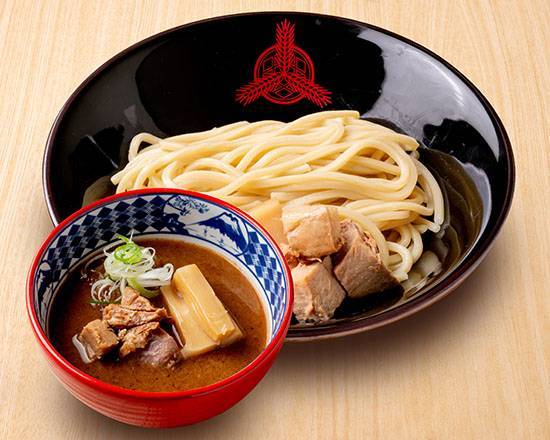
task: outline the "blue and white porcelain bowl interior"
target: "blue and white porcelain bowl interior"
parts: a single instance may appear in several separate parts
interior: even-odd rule
[[[265,309],[268,328],[268,345],[284,323],[285,312],[291,307],[290,292],[292,288],[288,269],[280,251],[269,236],[247,215],[223,202],[206,196],[180,190],[139,190],[108,198],[90,205],[69,218],[59,231],[49,238],[41,251],[37,270],[33,280],[35,296],[33,300],[39,323],[47,335],[48,312],[59,289],[72,269],[101,250],[105,245],[116,240],[116,234],[128,235],[132,233],[134,238],[147,237],[161,237],[180,240],[202,246],[222,256],[240,269],[257,291]]]

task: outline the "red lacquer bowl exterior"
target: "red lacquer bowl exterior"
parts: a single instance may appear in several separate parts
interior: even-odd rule
[[[45,241],[38,253],[30,270],[27,285],[27,310],[34,333],[53,373],[70,393],[89,407],[113,419],[132,425],[153,428],[163,428],[180,426],[196,423],[218,415],[244,398],[261,380],[273,363],[283,344],[289,327],[292,313],[293,293],[290,271],[281,252],[267,232],[244,212],[222,201],[204,195],[181,190],[155,189],[132,191],[106,198],[85,207],[68,218],[55,228]],[[287,289],[285,290],[286,304],[279,327],[272,336],[266,348],[246,367],[226,379],[204,387],[180,392],[147,392],[135,391],[108,384],[84,373],[69,363],[55,348],[48,338],[40,322],[35,302],[34,279],[39,267],[41,256],[63,229],[74,224],[79,217],[97,208],[103,208],[126,197],[149,197],[155,194],[164,196],[173,194],[198,198],[218,205],[254,226],[273,250],[281,264]]]
[[[127,424],[150,428],[166,428],[192,424],[206,420],[222,413],[243,399],[260,381],[272,365],[284,342],[284,336],[278,342],[269,355],[264,358],[246,374],[226,385],[215,386],[212,390],[194,393],[187,396],[177,396],[178,393],[161,393],[153,398],[149,395],[142,396],[150,393],[139,393],[130,391],[126,393],[112,392],[106,389],[87,383],[67,369],[50,354],[48,350],[43,350],[50,366],[55,375],[63,385],[72,395],[91,408],[108,417]]]

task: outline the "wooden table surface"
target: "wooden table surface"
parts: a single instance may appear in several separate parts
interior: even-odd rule
[[[548,209],[550,202],[550,66],[550,3],[546,0],[439,1],[332,0],[292,1],[215,0],[205,1],[0,1],[0,190],[0,438],[148,438],[253,439],[349,438],[414,439],[530,439],[550,439],[550,241]],[[75,87],[102,62],[134,42],[171,27],[210,16],[254,10],[291,10],[314,11],[353,18],[381,26],[419,42],[451,62],[478,86],[499,113],[510,135],[517,162],[517,187],[510,215],[496,243],[483,264],[453,295],[412,317],[370,333],[312,344],[287,344],[264,381],[240,404],[217,418],[195,426],[160,432],[125,426],[95,413],[70,396],[49,372],[31,332],[24,305],[24,282],[32,257],[52,226],[46,211],[41,184],[41,162],[46,137],[58,110]]]

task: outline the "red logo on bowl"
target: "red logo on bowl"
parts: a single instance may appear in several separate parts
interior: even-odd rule
[[[262,52],[255,63],[253,81],[239,88],[236,93],[236,101],[244,105],[248,105],[262,97],[273,103],[286,105],[295,103],[305,98],[321,108],[331,103],[330,92],[315,82],[313,62],[307,53],[295,44],[295,26],[286,19],[276,25],[276,43]]]

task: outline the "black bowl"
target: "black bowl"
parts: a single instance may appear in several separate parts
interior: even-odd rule
[[[162,136],[206,129],[241,120],[277,119],[287,121],[323,109],[355,109],[364,117],[390,126],[414,137],[422,144],[421,158],[430,168],[443,187],[449,212],[443,233],[427,237],[426,246],[439,257],[442,270],[405,294],[400,290],[385,292],[361,302],[345,303],[333,320],[321,325],[294,325],[289,332],[289,339],[310,339],[348,334],[379,326],[406,316],[432,303],[454,289],[482,259],[500,229],[510,207],[514,185],[514,162],[509,139],[495,111],[475,86],[447,62],[418,44],[385,30],[349,19],[314,14],[277,12],[244,14],[214,18],[182,26],[151,37],[125,50],[108,61],[85,80],[70,97],[58,115],[47,142],[43,170],[43,183],[50,216],[57,223],[88,202],[114,192],[108,177],[126,164],[129,141],[135,134],[145,131]],[[278,46],[292,44],[294,57],[290,67],[295,83],[266,91],[257,84],[269,80]],[[276,37],[276,26],[285,22],[284,35]],[[237,91],[247,84],[252,84],[246,93]]]

